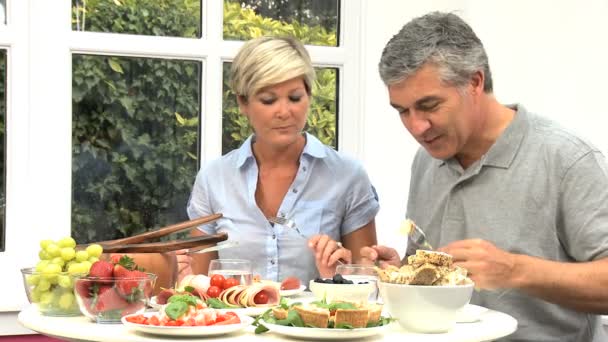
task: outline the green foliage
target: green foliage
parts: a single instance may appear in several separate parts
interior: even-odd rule
[[[306,44],[331,46],[336,44],[336,32],[327,32],[323,26],[304,26],[296,22],[286,23],[257,15],[252,9],[242,8],[238,2],[224,2],[224,39],[245,40],[265,35],[276,36],[295,36]],[[325,144],[337,147],[336,128],[336,91],[337,69],[331,68],[317,68],[317,79],[313,87],[313,93],[306,130],[321,140]],[[236,97],[229,86],[229,78],[230,64],[225,62],[223,73],[224,77],[223,98],[223,154],[239,147],[252,131],[245,117],[240,114],[236,101]]]
[[[145,228],[162,226],[187,219],[185,208],[198,166],[201,62],[145,58],[73,55],[72,199],[72,234],[79,243],[118,238],[141,233]],[[194,0],[87,0],[85,8],[72,6],[76,26],[87,31],[192,37],[199,36],[200,1]],[[310,44],[335,45],[337,35],[319,26],[310,27],[296,23],[285,23],[262,17],[236,4],[226,3],[225,8],[225,34],[235,39],[247,39],[249,34],[293,35]],[[320,69],[314,88],[310,114],[308,120],[308,130],[324,142],[335,146],[336,69]],[[238,147],[250,133],[249,125],[243,116],[239,114],[234,96],[227,88],[224,92],[224,151]]]

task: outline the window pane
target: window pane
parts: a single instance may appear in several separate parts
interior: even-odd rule
[[[316,68],[317,79],[313,87],[312,98],[306,125],[304,130],[317,137],[320,141],[337,149],[337,132],[336,130],[338,118],[337,103],[337,81],[338,69],[334,68]],[[251,128],[245,116],[240,114],[236,101],[236,97],[229,86],[229,79],[231,63],[224,63],[223,68],[223,130],[222,153],[225,154],[234,149],[238,148],[247,138],[252,132]]]
[[[295,36],[307,45],[338,46],[339,8],[340,0],[224,0],[224,39],[231,40],[246,40],[264,35],[281,36]]]
[[[73,55],[72,190],[72,236],[80,243],[119,238],[141,233],[147,228],[158,227],[187,220],[186,205],[198,167],[198,163],[201,63],[190,61],[81,55]]]
[[[108,32],[158,36],[167,36],[193,38],[201,36],[201,0],[72,0],[72,29],[76,31]]]
[[[5,186],[6,176],[5,167],[6,161],[5,157],[6,127],[6,84],[7,80],[6,75],[6,50],[0,50],[0,164],[0,223],[0,252],[5,251],[5,201]]]

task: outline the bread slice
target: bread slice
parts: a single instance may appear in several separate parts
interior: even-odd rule
[[[344,325],[349,325],[355,328],[363,328],[367,326],[368,319],[369,313],[367,309],[337,309],[335,315],[335,326]]]
[[[272,310],[272,312],[275,318],[279,320],[286,319],[288,315],[288,310],[278,307],[273,307]]]
[[[440,274],[437,266],[431,264],[427,264],[420,267],[415,270],[414,275],[410,282],[410,285],[431,285],[440,278]]]
[[[329,320],[330,314],[329,310],[320,308],[312,307],[304,307],[299,305],[293,307],[298,313],[302,319],[304,324],[307,325],[320,328],[327,328]]]
[[[382,311],[382,304],[370,304],[368,307],[368,323],[374,323],[379,321]]]
[[[422,250],[417,250],[416,252],[415,261],[411,260],[416,264],[421,264],[428,263],[433,264],[439,266],[451,267],[453,262],[452,256],[446,253],[434,251]],[[408,263],[410,260],[408,256]]]

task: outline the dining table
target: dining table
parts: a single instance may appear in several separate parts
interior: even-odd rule
[[[161,342],[173,340],[186,341],[200,341],[206,339],[216,341],[241,341],[262,340],[269,341],[290,340],[318,340],[323,339],[340,340],[377,341],[444,341],[457,342],[490,341],[512,334],[517,328],[517,321],[511,316],[502,312],[485,308],[481,311],[477,310],[476,316],[456,323],[454,327],[445,333],[417,333],[403,329],[396,321],[384,327],[377,328],[373,336],[356,335],[354,331],[344,331],[343,337],[341,333],[324,334],[322,330],[313,328],[297,328],[283,327],[279,330],[271,329],[265,333],[255,334],[255,326],[249,325],[243,326],[241,330],[216,335],[196,334],[181,336],[162,335],[142,332],[129,326],[120,323],[112,324],[102,324],[94,322],[84,316],[62,317],[55,317],[42,315],[35,305],[29,305],[19,313],[18,320],[24,327],[45,335],[64,340],[77,341],[150,342]],[[308,300],[313,296],[310,292],[303,292],[291,300]],[[482,307],[472,306],[478,309]]]

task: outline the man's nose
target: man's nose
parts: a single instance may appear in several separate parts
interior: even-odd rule
[[[413,113],[411,113],[406,119],[405,117],[404,123],[413,136],[418,137],[424,134],[431,126],[431,124],[428,118],[422,117]]]

